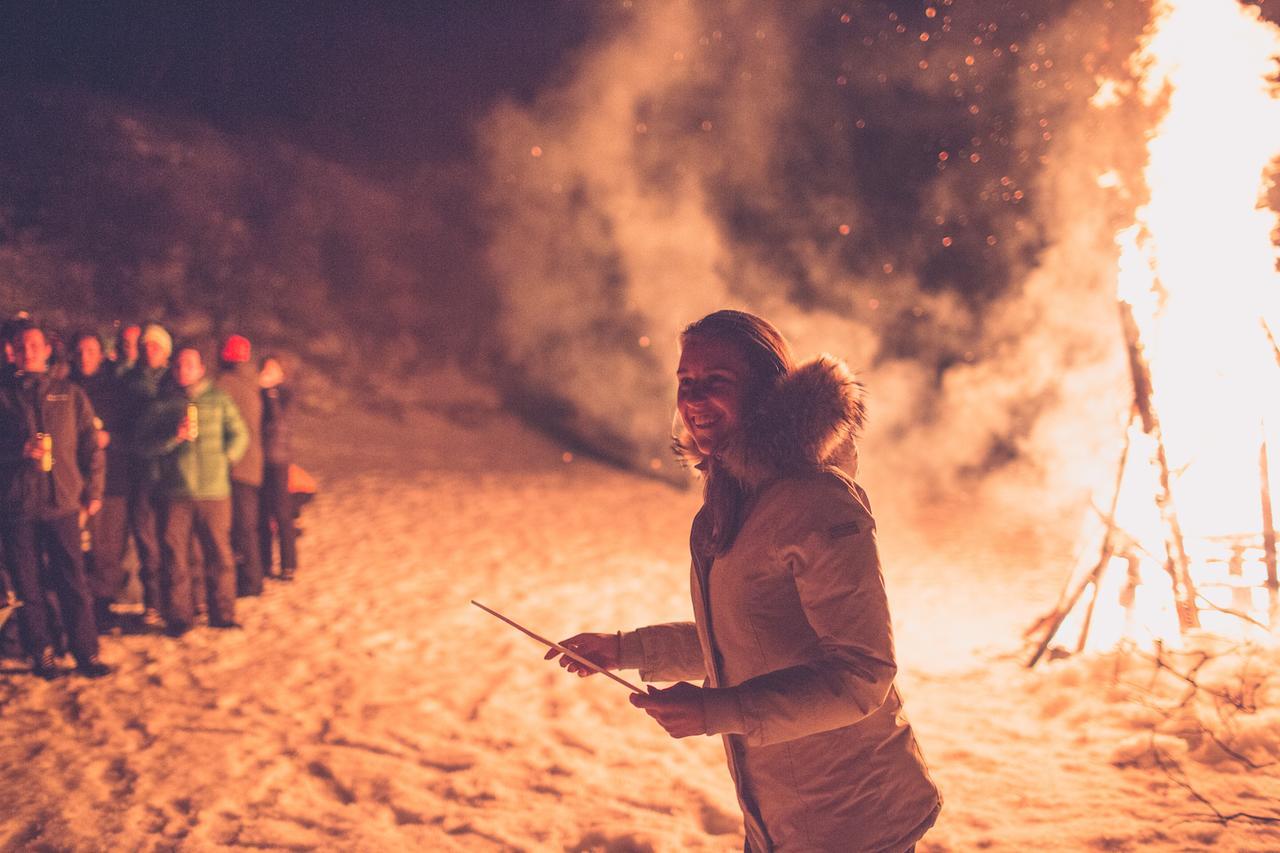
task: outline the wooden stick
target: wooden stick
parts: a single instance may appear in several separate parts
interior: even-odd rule
[[[1280,617],[1280,581],[1277,576],[1277,564],[1275,534],[1273,525],[1265,426],[1264,422],[1260,459],[1262,482],[1264,553],[1266,561],[1269,602],[1268,620],[1274,630]],[[1280,347],[1265,318],[1260,318],[1260,322],[1273,351],[1278,366],[1280,366]]]
[[[1093,578],[1093,588],[1085,612],[1075,651],[1078,654],[1084,651],[1092,623],[1093,614],[1100,595],[1102,580],[1106,573],[1112,555],[1109,549],[1103,551],[1102,567]]]
[[[1139,407],[1135,404],[1125,429],[1123,446],[1117,466],[1115,486],[1107,515],[1103,517],[1105,528],[1100,555],[1092,570],[1082,579],[1074,591],[1067,595],[1061,596],[1058,608],[1039,623],[1050,622],[1049,627],[1027,664],[1028,668],[1034,667],[1048,648],[1062,624],[1091,582],[1095,585],[1095,592],[1114,553],[1114,541],[1117,530],[1116,517],[1131,445],[1130,431],[1140,414]],[[1079,641],[1082,647],[1088,629],[1088,622],[1086,622]]]
[[[563,646],[535,633],[498,612],[472,599],[470,603],[518,630],[533,639],[557,651],[593,671],[604,675],[627,688],[633,692],[641,694],[647,693],[643,690],[586,658]]]
[[[1269,472],[1268,447],[1264,422],[1259,456],[1264,555],[1267,577],[1266,583],[1269,599],[1268,621],[1275,627],[1277,618],[1277,612],[1280,608],[1280,582],[1277,575],[1277,550],[1276,537],[1273,520],[1273,509],[1271,496]]]
[[[1152,380],[1149,367],[1143,354],[1139,328],[1131,305],[1123,300],[1119,300],[1122,327],[1125,338],[1131,377],[1134,393],[1134,404],[1142,421],[1144,434],[1152,434],[1156,427],[1156,421],[1152,405]]]
[[[1280,366],[1280,344],[1278,344],[1271,330],[1269,325],[1264,318],[1260,318],[1260,323],[1273,350],[1273,354],[1276,360],[1278,366]]]

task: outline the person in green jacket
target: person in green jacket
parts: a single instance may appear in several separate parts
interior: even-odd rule
[[[238,628],[234,615],[236,592],[235,566],[230,543],[231,515],[230,467],[244,455],[249,441],[248,430],[232,399],[206,379],[204,359],[195,345],[182,345],[175,354],[170,378],[144,418],[141,447],[156,463],[156,493],[159,501],[161,541],[161,586],[167,633],[181,637],[195,622],[188,548],[193,534],[198,538],[205,557],[205,582],[211,628]]]

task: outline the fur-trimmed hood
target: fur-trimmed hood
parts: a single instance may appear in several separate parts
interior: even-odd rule
[[[865,388],[842,361],[830,355],[822,355],[804,363],[780,379],[745,417],[742,428],[717,455],[718,464],[747,488],[753,488],[778,477],[836,464],[852,477],[856,472],[856,439],[865,421]],[[709,460],[697,448],[692,436],[681,423],[672,447],[686,465],[704,471]]]

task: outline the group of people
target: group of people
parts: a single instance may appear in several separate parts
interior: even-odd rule
[[[236,333],[221,340],[216,371],[201,341],[178,342],[160,323],[121,324],[111,347],[97,331],[81,329],[66,339],[22,313],[3,325],[4,361],[0,383],[0,607],[7,601],[34,674],[49,680],[68,674],[59,661],[64,647],[75,657],[74,674],[96,679],[112,672],[99,656],[99,636],[119,619],[127,579],[124,569],[130,542],[136,553],[142,604],[132,627],[181,637],[204,617],[212,629],[237,629],[236,598],[262,594],[265,576],[292,581],[298,566],[293,502],[289,491],[290,439],[287,414],[289,399],[280,358],[268,354],[254,363],[250,341]],[[278,543],[279,570],[273,570]]]
[[[864,418],[863,387],[840,361],[824,356],[800,364],[776,327],[741,311],[717,311],[685,328],[677,376],[678,450],[704,480],[703,504],[690,528],[692,621],[569,637],[546,655],[581,677],[601,670],[636,669],[644,681],[677,681],[630,698],[674,738],[719,734],[743,812],[747,850],[911,851],[936,820],[943,805],[897,691],[893,635],[869,499],[856,481],[856,440]],[[106,359],[102,338],[85,331],[70,339],[68,376],[51,369],[49,332],[25,319],[8,324],[3,335],[9,366],[0,380],[0,531],[5,565],[22,600],[17,622],[37,675],[60,676],[45,595],[53,591],[78,673],[95,678],[110,672],[97,655],[98,623],[121,588],[120,559],[130,533],[139,555],[145,624],[178,636],[192,628],[202,599],[212,629],[235,628],[236,595],[258,595],[278,537],[282,579],[292,578],[297,562],[287,480],[289,456],[282,369],[271,357],[252,367],[249,341],[234,334],[221,343],[221,366],[212,382],[197,344],[178,344],[157,324],[121,328],[114,360]],[[202,551],[203,582],[194,582],[192,551]],[[85,530],[92,545],[87,574],[79,546]]]

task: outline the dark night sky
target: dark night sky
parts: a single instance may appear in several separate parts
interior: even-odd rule
[[[474,122],[503,94],[524,101],[566,69],[565,58],[603,27],[614,4],[584,0],[409,0],[285,2],[278,0],[206,0],[196,3],[47,0],[0,4],[0,80],[22,84],[71,84],[160,108],[197,113],[229,131],[267,128],[349,164],[387,168],[465,155]],[[921,17],[924,4],[911,0],[879,0],[867,3],[836,4],[869,13],[898,9],[905,20]],[[1063,3],[981,3],[993,17],[1007,16],[1009,7],[1037,9],[1050,17]],[[1253,0],[1273,20],[1280,16],[1279,4]]]
[[[575,0],[480,3],[469,0],[286,3],[220,0],[198,3],[102,3],[53,1],[5,4],[0,12],[0,78],[19,84],[71,84],[159,108],[195,112],[225,129],[266,128],[306,144],[318,152],[359,166],[388,167],[455,157],[468,147],[469,127],[501,94],[527,99],[552,75],[567,53],[584,40],[591,25],[591,7]]]
[[[411,333],[427,349],[489,363],[490,347],[532,400],[556,400],[629,374],[655,377],[632,409],[603,405],[605,432],[633,429],[667,386],[636,341],[671,328],[671,295],[691,298],[683,313],[702,310],[698,287],[744,305],[779,298],[798,315],[838,318],[867,361],[918,365],[900,397],[921,402],[917,421],[943,422],[948,408],[930,402],[953,371],[988,369],[999,388],[1001,364],[1016,362],[1034,306],[1018,312],[991,310],[1017,301],[1060,243],[1081,268],[1055,275],[1080,293],[1103,294],[1110,312],[1113,240],[1141,196],[1101,191],[1090,176],[1118,168],[1138,187],[1147,117],[1134,101],[1100,119],[1088,102],[1104,77],[1124,81],[1151,0],[691,0],[667,4],[625,0],[471,0],[115,2],[15,1],[0,5],[0,147],[0,242],[13,236],[10,268],[0,251],[0,296],[22,301],[50,291],[124,312],[196,302],[211,316],[233,319],[274,312],[300,328],[296,305],[307,303],[316,329],[344,320],[389,342]],[[1041,389],[1020,390],[992,409],[991,430],[974,429],[970,468],[987,471],[993,456],[1013,459],[1039,408],[1054,403],[1053,371]],[[1094,344],[1091,328],[1054,350],[1067,365]],[[1274,21],[1280,0],[1250,0]],[[657,286],[671,276],[694,284]],[[264,132],[288,145],[263,145]]]

